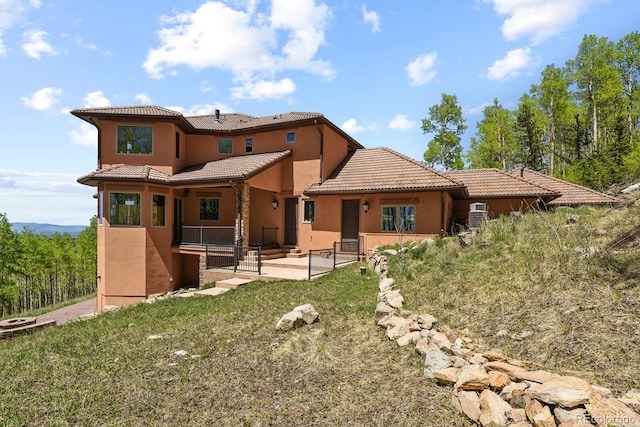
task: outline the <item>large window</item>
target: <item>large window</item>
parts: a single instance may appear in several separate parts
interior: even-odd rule
[[[153,130],[152,126],[124,125],[119,125],[117,128],[117,153],[122,154],[145,154],[149,155],[153,154]]]
[[[415,232],[415,206],[384,206],[382,209],[382,231],[396,232],[400,233],[407,232]]]
[[[152,197],[152,226],[165,226],[165,216],[166,196],[154,194]]]
[[[123,193],[111,192],[109,201],[110,215],[109,219],[111,225],[141,225],[140,205],[141,197],[140,193]]]
[[[304,200],[303,202],[304,214],[303,220],[304,222],[313,223],[315,220],[315,201],[313,200]]]
[[[219,140],[218,141],[218,153],[225,154],[232,154],[233,142],[231,139],[221,139]]]
[[[219,198],[206,198],[204,197],[199,199],[199,216],[200,220],[213,221],[218,221],[220,218],[219,208],[220,200]]]

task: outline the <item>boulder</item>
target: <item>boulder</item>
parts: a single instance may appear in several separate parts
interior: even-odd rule
[[[500,351],[495,349],[491,349],[491,350],[483,352],[481,357],[483,357],[489,361],[506,361],[507,357],[503,355],[504,354]]]
[[[453,400],[454,406],[463,413],[469,418],[475,422],[478,422],[480,417],[481,412],[480,405],[480,401],[477,393],[473,391],[455,391],[454,389]]]
[[[422,329],[426,329],[428,330],[432,329],[434,323],[438,320],[433,316],[429,314],[423,314],[417,316],[417,322]]]
[[[438,370],[444,369],[452,366],[451,360],[448,355],[443,352],[433,343],[429,343],[425,355],[424,376],[428,378],[434,378],[434,372]]]
[[[524,368],[506,363],[506,362],[495,361],[493,362],[488,362],[484,365],[487,371],[497,371],[502,372],[508,375],[512,379],[514,379],[514,374],[524,370]]]
[[[526,371],[514,372],[512,376],[514,379],[522,381],[523,380],[532,381],[538,383],[542,383],[563,377],[560,375],[541,370],[535,371]]]
[[[512,409],[510,405],[503,400],[494,392],[486,388],[480,395],[480,401],[481,413],[479,419],[481,426],[506,426],[508,421],[508,415]]]
[[[420,332],[416,331],[414,331],[406,334],[396,339],[396,343],[401,347],[404,347],[412,343],[416,343],[418,340],[420,336]]]
[[[305,323],[301,316],[299,312],[291,312],[287,313],[281,317],[278,321],[276,325],[276,329],[286,331],[296,328]]]
[[[559,405],[564,408],[574,408],[585,403],[589,402],[590,396],[595,394],[594,390],[586,380],[575,377],[567,376],[563,377],[532,386],[527,391],[533,398],[551,405]]]
[[[558,406],[553,411],[557,423],[561,424],[565,422],[571,421],[587,423],[587,414],[586,409],[582,408],[582,407],[570,410],[564,409]]]
[[[447,385],[455,384],[458,377],[459,369],[454,367],[447,368],[438,370],[433,373],[434,377],[438,383],[438,384]]]
[[[394,309],[384,302],[379,302],[376,307],[375,318],[376,321],[379,321],[386,316],[393,315],[397,314],[396,310]]]
[[[319,314],[314,307],[310,304],[304,304],[293,309],[294,312],[299,312],[302,318],[306,324],[311,324],[319,320]]]
[[[393,308],[397,309],[402,308],[404,301],[403,297],[402,296],[399,291],[390,291],[384,295],[384,300],[387,304]]]
[[[495,371],[488,372],[489,382],[489,386],[492,390],[496,391],[500,391],[511,382],[511,381],[508,375],[502,372]]]
[[[404,323],[399,323],[399,324],[388,329],[387,330],[387,335],[390,341],[391,340],[397,340],[397,339],[406,335],[410,332],[409,329],[408,322]]]
[[[456,390],[474,390],[481,391],[487,388],[489,384],[489,377],[484,367],[476,365],[467,365],[460,370],[455,386]]]
[[[531,421],[532,421],[535,427],[557,427],[555,421],[554,417],[551,412],[548,406],[544,406],[541,411],[536,414]]]
[[[388,278],[388,277],[380,280],[379,285],[379,291],[383,292],[391,289],[395,282],[393,278]]]
[[[599,426],[606,426],[611,425],[628,427],[633,426],[640,426],[640,415],[632,410],[623,403],[614,398],[606,398],[594,393],[589,401],[585,406],[586,410]]]

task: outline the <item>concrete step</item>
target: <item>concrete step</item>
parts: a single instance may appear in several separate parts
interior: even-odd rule
[[[252,281],[252,280],[234,277],[232,278],[226,279],[218,281],[216,281],[216,287],[220,288],[231,289],[235,289],[243,285]]]
[[[301,258],[283,258],[275,260],[263,260],[262,265],[264,267],[273,267],[287,269],[297,269],[308,270],[308,260]]]

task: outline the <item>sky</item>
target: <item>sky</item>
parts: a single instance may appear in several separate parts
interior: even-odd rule
[[[575,55],[583,36],[594,34],[615,42],[628,33],[640,30],[640,0],[416,0],[410,1],[294,0],[138,0],[134,1],[0,0],[0,211],[12,222],[34,222],[85,226],[96,212],[95,189],[77,183],[77,178],[96,169],[97,130],[69,113],[76,108],[150,104],[176,110],[186,115],[211,114],[216,110],[260,116],[297,111],[321,113],[367,148],[388,147],[421,161],[431,135],[425,135],[420,126],[430,107],[440,102],[443,93],[456,95],[468,128],[461,142],[466,149],[485,108],[497,98],[505,108],[516,109],[519,98],[538,82],[545,65],[562,66]]]

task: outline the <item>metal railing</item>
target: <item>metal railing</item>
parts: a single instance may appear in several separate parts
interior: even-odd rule
[[[309,261],[308,277],[310,279],[315,276],[329,272],[333,270],[340,265],[358,261],[363,249],[363,238],[361,235],[358,239],[350,240],[346,240],[339,242],[334,242],[333,247],[322,249],[310,250],[308,255]]]
[[[262,247],[259,245],[253,246],[244,246],[241,244],[206,244],[206,257],[207,269],[227,269],[235,271],[254,272],[260,275],[262,263]]]
[[[181,243],[204,245],[211,243],[232,244],[234,243],[235,233],[235,227],[231,226],[182,226],[180,242]]]

